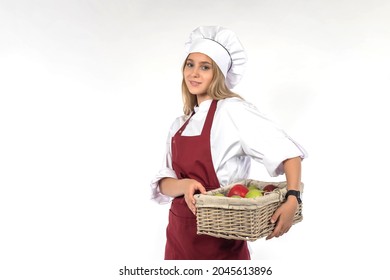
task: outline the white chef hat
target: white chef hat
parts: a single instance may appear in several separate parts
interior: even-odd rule
[[[231,30],[218,26],[201,26],[192,31],[187,42],[185,44],[185,49],[188,54],[198,52],[205,54],[211,58],[219,67],[225,77],[225,84],[231,89],[241,80],[247,59],[246,54],[237,36]]]

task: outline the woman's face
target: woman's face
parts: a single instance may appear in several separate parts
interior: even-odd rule
[[[207,94],[207,91],[211,82],[213,78],[212,60],[206,55],[201,53],[191,53],[187,58],[184,69],[183,73],[185,82],[187,86],[190,93],[197,96],[198,104],[202,101],[206,99],[210,99]]]

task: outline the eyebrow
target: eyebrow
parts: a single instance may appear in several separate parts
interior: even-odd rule
[[[210,64],[211,66],[211,62],[205,61],[201,61],[198,63],[203,64]],[[187,61],[192,62],[193,62],[195,61],[191,59],[187,59]]]

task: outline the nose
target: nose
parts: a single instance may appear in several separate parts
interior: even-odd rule
[[[196,67],[193,67],[191,75],[195,77],[196,77],[200,74],[199,73],[198,71],[200,70]]]

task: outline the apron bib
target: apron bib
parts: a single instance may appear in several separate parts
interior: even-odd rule
[[[165,260],[172,260],[246,260],[250,259],[246,241],[238,240],[231,240],[204,235],[198,235],[197,230],[196,217],[189,209],[184,199],[184,195],[173,199],[169,213],[169,221],[166,232],[167,238],[165,253]],[[213,165],[210,144],[210,133],[215,112],[216,111],[217,101],[213,100],[209,109],[203,129],[199,136],[181,136],[190,119],[190,117],[177,132],[172,139],[172,165],[178,179],[190,178],[198,181],[205,187],[207,191],[221,187],[220,185]]]

